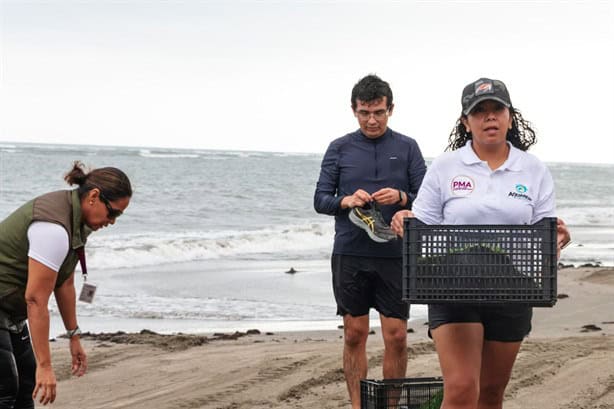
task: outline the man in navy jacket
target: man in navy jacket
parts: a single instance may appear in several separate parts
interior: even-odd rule
[[[383,369],[384,378],[404,378],[407,362],[406,334],[409,305],[402,301],[402,265],[401,240],[392,240],[382,243],[372,240],[365,231],[352,223],[349,218],[350,211],[377,203],[385,222],[389,224],[393,214],[402,209],[410,209],[426,171],[425,161],[415,140],[394,131],[386,126],[394,108],[392,92],[388,83],[373,75],[368,75],[359,81],[352,90],[351,107],[361,129],[334,140],[329,146],[323,159],[314,198],[316,212],[335,216],[335,237],[331,263],[333,276],[333,287],[338,313],[344,320],[344,351],[343,356],[344,372],[353,409],[360,409],[360,380],[367,377],[366,343],[369,330],[369,310],[374,307],[379,313],[385,347]]]

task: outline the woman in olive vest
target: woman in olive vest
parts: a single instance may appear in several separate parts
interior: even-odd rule
[[[49,340],[49,321],[48,300],[53,292],[69,339],[73,375],[82,376],[87,368],[87,356],[80,342],[76,311],[76,294],[74,284],[74,269],[81,256],[83,269],[85,262],[83,250],[89,233],[114,223],[127,207],[132,195],[131,185],[128,178],[121,170],[109,167],[92,170],[88,174],[81,162],[75,162],[72,169],[64,177],[69,185],[78,185],[77,189],[52,192],[33,199],[16,210],[0,223],[0,409],[15,409],[34,408],[34,400],[38,398],[41,404],[53,403],[56,396],[56,378],[52,367]],[[30,333],[25,322],[29,322]]]

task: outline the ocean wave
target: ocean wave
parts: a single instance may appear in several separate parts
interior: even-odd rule
[[[565,221],[566,224],[570,226],[596,226],[604,228],[607,227],[614,227],[614,207],[610,206],[589,206],[567,207],[562,207],[562,206],[557,209],[557,216]]]
[[[279,227],[250,231],[156,233],[92,237],[87,246],[88,264],[100,269],[112,269],[155,265],[224,258],[257,258],[266,255],[273,255],[277,258],[327,254],[332,247],[333,233],[332,223],[313,224]]]
[[[174,151],[170,151],[158,150],[154,151],[147,149],[140,149],[139,152],[139,156],[147,158],[197,158],[200,156],[195,153],[181,153]]]

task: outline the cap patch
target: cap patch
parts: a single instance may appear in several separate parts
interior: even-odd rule
[[[493,86],[492,82],[485,82],[480,84],[476,84],[475,91],[475,95],[477,96],[482,94],[493,93]]]

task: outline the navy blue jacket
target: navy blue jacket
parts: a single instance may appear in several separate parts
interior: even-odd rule
[[[370,239],[366,233],[353,224],[348,217],[350,209],[341,209],[340,202],[344,196],[352,195],[357,189],[362,189],[372,194],[383,188],[392,188],[402,190],[408,194],[407,208],[411,208],[411,204],[418,191],[426,170],[425,161],[415,140],[389,129],[381,137],[374,139],[366,138],[359,129],[333,141],[329,146],[322,161],[321,170],[314,197],[314,207],[317,212],[335,216],[335,236],[333,254],[360,256],[393,258],[402,257],[401,248],[402,240],[398,239],[385,243],[378,243]],[[388,224],[395,213],[403,208],[398,205],[381,206],[383,216]]]

